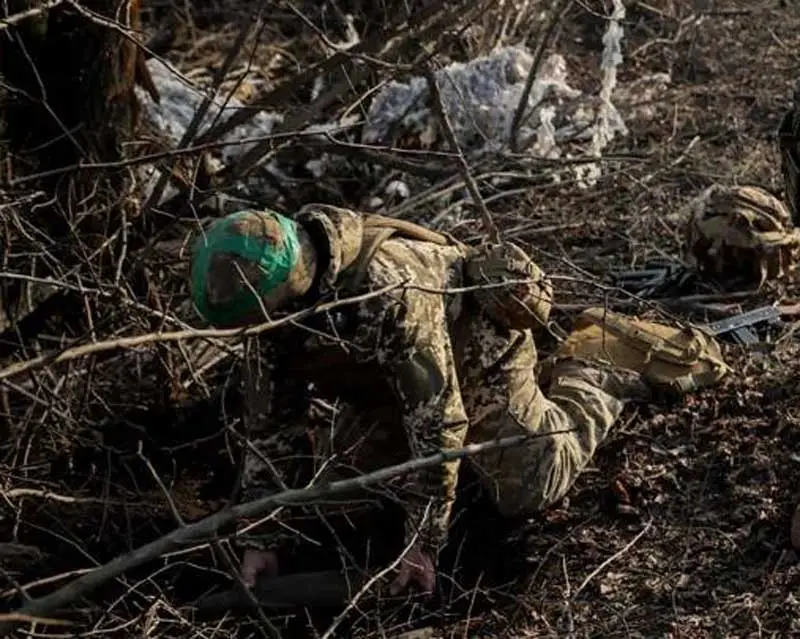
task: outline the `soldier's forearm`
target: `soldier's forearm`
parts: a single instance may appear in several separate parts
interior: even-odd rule
[[[416,543],[435,555],[447,539],[451,509],[455,498],[459,461],[453,461],[423,472],[415,487],[407,505],[406,543],[410,543],[416,539]]]
[[[451,501],[439,498],[425,500],[415,500],[413,504],[406,505],[407,517],[405,529],[405,545],[414,544],[432,556],[436,556],[441,547],[447,542],[448,524],[451,507]]]

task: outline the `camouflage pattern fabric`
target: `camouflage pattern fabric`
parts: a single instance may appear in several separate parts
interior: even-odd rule
[[[557,376],[546,398],[537,381],[537,352],[531,331],[510,329],[483,312],[471,293],[445,294],[444,289],[464,289],[467,252],[464,246],[391,238],[378,248],[355,295],[397,284],[393,290],[286,327],[248,345],[248,433],[251,444],[245,458],[240,499],[249,500],[280,488],[367,472],[386,465],[464,445],[522,433],[539,433],[525,446],[482,454],[467,462],[476,465],[501,513],[518,514],[538,510],[562,498],[596,451],[628,400],[647,398],[648,390],[638,374],[567,359],[556,363]],[[460,461],[451,461],[360,494],[367,502],[376,490],[393,490],[408,509],[406,541],[416,538],[434,556],[446,538]],[[320,279],[320,298],[338,296],[337,282],[345,281],[357,255],[363,232],[360,215],[341,209],[311,206],[296,216],[330,257]],[[293,508],[291,519],[283,509],[263,525],[253,525],[239,537],[242,545],[265,549],[296,541],[301,526]],[[346,408],[332,427],[316,433],[308,430],[309,381],[318,395],[340,399]],[[336,511],[358,496],[342,496],[312,509],[311,515]],[[533,299],[521,300],[534,307],[542,293],[536,292]]]
[[[789,211],[782,202],[763,189],[755,187],[733,187],[714,185],[706,190],[691,203],[691,215],[686,229],[687,257],[702,272],[724,279],[740,278],[762,284],[769,279],[781,277],[794,268],[800,243],[800,231],[792,227]]]

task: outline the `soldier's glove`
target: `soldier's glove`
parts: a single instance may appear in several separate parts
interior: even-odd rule
[[[402,558],[398,567],[398,573],[390,585],[389,592],[393,597],[406,591],[411,584],[415,585],[428,595],[434,591],[436,575],[434,562],[426,551],[415,545],[410,548],[408,553]]]
[[[617,314],[602,308],[590,308],[579,315],[572,331],[550,359],[556,364],[559,360],[572,359],[595,363],[602,367],[632,371],[638,374],[660,394],[666,396],[679,395],[715,384],[730,370],[724,361],[718,343],[711,337],[696,329],[688,328],[683,329]],[[545,373],[552,376],[554,368]]]
[[[242,559],[240,571],[240,575],[244,584],[249,588],[254,587],[258,579],[262,577],[270,578],[277,577],[279,573],[278,555],[276,551],[272,550],[259,550],[251,548],[245,548]]]
[[[546,326],[551,310],[553,294],[552,284],[540,268],[523,249],[510,243],[481,248],[468,258],[465,265],[466,284],[478,287],[471,293],[474,299],[487,316],[502,326],[516,330],[536,329]]]
[[[800,246],[800,230],[793,228],[789,211],[781,201],[766,191],[756,187],[730,187],[715,184],[707,189],[691,202],[691,217],[685,230],[687,258],[699,271],[721,279],[741,278],[761,286],[768,279],[782,277],[794,267]]]

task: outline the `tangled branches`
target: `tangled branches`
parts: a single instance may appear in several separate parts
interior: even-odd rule
[[[47,550],[2,570],[9,585],[3,600],[22,605],[15,623],[46,623],[33,618],[86,593],[89,589],[38,594],[99,563],[116,569],[87,573],[79,583],[108,587],[105,612],[95,607],[74,614],[110,635],[138,622],[152,630],[160,608],[170,608],[168,625],[187,626],[164,592],[192,562],[213,566],[201,570],[204,587],[235,565],[222,528],[240,511],[223,510],[235,480],[241,436],[236,383],[240,348],[230,333],[203,328],[187,298],[186,265],[190,237],[200,226],[232,206],[268,204],[286,210],[312,199],[428,219],[470,233],[486,231],[472,215],[443,216],[441,209],[477,210],[491,232],[499,225],[491,204],[547,181],[565,167],[596,161],[619,127],[611,99],[617,58],[609,57],[599,111],[577,122],[598,100],[566,84],[563,58],[546,56],[545,46],[575,2],[556,3],[542,19],[542,2],[475,2],[317,3],[309,10],[289,2],[223,2],[167,12],[160,4],[125,0],[62,1],[10,3],[0,29],[4,177],[0,187],[0,223],[3,255],[0,273],[0,407],[5,425],[2,465],[3,533],[13,543]],[[188,73],[201,78],[189,111],[177,113],[191,91],[170,102],[175,83],[185,88]],[[127,574],[128,570],[169,550],[163,571]],[[222,22],[209,51],[196,31]],[[562,148],[577,151],[590,138],[590,158],[560,158]],[[198,531],[219,535],[201,546],[182,547]],[[472,97],[460,93],[482,72],[487,79]],[[165,530],[194,518],[206,523],[184,526],[165,537]],[[403,113],[380,111],[400,96]],[[232,113],[223,107],[236,96],[245,101]],[[538,37],[543,44],[532,57],[525,47]],[[249,337],[276,325],[271,323],[234,337]],[[466,108],[472,98],[482,109]]]

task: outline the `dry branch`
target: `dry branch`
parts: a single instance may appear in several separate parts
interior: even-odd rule
[[[221,66],[216,70],[212,83],[212,90],[206,93],[203,101],[197,110],[178,145],[178,149],[185,149],[191,144],[206,114],[228,73],[232,67],[253,27],[252,21],[249,16],[240,25],[238,34],[231,46]],[[148,198],[143,205],[143,212],[147,212],[159,202],[177,160],[174,156],[171,163],[166,166]],[[262,27],[261,22],[261,11],[256,19],[260,31]]]
[[[45,355],[14,364],[0,370],[0,381],[44,367],[98,353],[150,344],[185,341],[190,339],[235,337],[242,338],[253,336],[293,323],[312,315],[328,311],[343,305],[360,302],[383,294],[391,290],[402,287],[404,283],[398,283],[361,295],[333,301],[302,310],[275,321],[271,321],[241,329],[190,329],[179,331],[148,334],[91,343],[67,349],[55,354]]]
[[[449,144],[457,157],[462,177],[478,210],[490,240],[494,244],[500,244],[500,235],[496,225],[493,220],[470,169],[462,150],[459,145],[444,106],[435,73],[429,64],[424,69],[428,85],[432,95],[433,109],[437,116]]]
[[[572,4],[572,0],[556,0],[551,10],[548,21],[538,41],[533,60],[524,88],[512,120],[510,134],[511,148],[514,153],[519,152],[519,133],[526,116],[530,94],[550,40],[560,22]]]
[[[18,24],[28,19],[40,16],[49,10],[62,4],[67,0],[51,0],[50,2],[46,2],[36,7],[32,7],[28,9],[14,13],[6,17],[0,18],[0,31],[6,30],[10,27]]]

